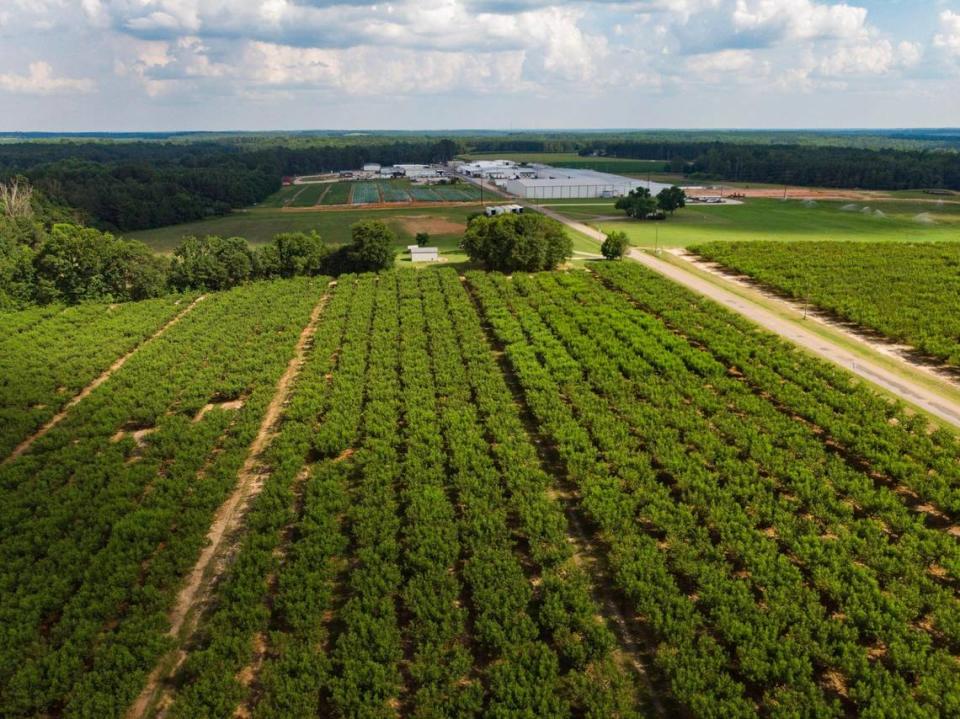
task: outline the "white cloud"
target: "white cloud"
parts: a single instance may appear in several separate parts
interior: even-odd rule
[[[527,85],[522,77],[524,55],[521,51],[494,55],[479,53],[417,52],[405,49],[397,49],[386,52],[368,47],[344,49],[306,49],[263,43],[253,43],[244,55],[244,66],[250,69],[249,79],[260,88],[334,90],[353,96],[418,95],[451,92],[521,92]]]
[[[758,65],[754,51],[734,49],[688,56],[685,62],[687,77],[691,80],[716,79],[726,77],[743,77],[749,75],[755,78]]]
[[[744,102],[748,91],[762,100],[764,91],[799,95],[837,87],[893,94],[928,77],[932,65],[942,74],[960,64],[960,13],[929,8],[929,15],[941,20],[927,47],[905,40],[898,27],[881,32],[866,9],[870,0],[389,0],[0,0],[0,67],[39,54],[62,71],[94,78],[101,95],[117,98],[129,112],[145,96],[144,106],[203,107],[236,97],[238,108],[251,98],[277,98],[294,103],[300,92],[316,93],[324,105],[373,103],[377,96],[466,107],[472,96],[521,108],[521,95],[535,96],[539,107],[568,102],[570,97],[604,97],[611,107],[641,106],[648,100],[695,98],[697,93],[721,91]],[[57,78],[47,64],[24,75],[4,74],[0,86],[24,92],[84,92],[93,88],[93,80]],[[552,110],[545,124],[563,124]]]
[[[821,75],[833,77],[863,75],[884,75],[896,70],[917,65],[922,55],[921,45],[904,41],[896,45],[885,39],[872,42],[839,47],[825,57],[818,63],[817,70]]]
[[[848,38],[862,36],[865,31],[867,12],[865,8],[842,4],[826,4],[803,0],[737,0],[733,16],[733,25],[740,32],[762,32],[779,38],[791,40],[807,40],[827,38]]]
[[[960,13],[958,13],[948,10],[940,13],[940,31],[935,36],[933,42],[935,47],[942,49],[953,55],[960,56]]]
[[[78,78],[56,77],[50,64],[42,61],[30,63],[27,74],[23,75],[11,74],[0,74],[0,90],[15,93],[41,95],[50,95],[68,93],[88,93],[94,91],[95,83],[92,79]]]

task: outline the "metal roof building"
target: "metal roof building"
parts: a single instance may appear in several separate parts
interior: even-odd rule
[[[517,197],[527,199],[569,199],[614,198],[626,195],[635,188],[647,187],[654,196],[670,185],[630,178],[618,175],[590,170],[559,168],[537,165],[537,177],[508,179],[503,185],[507,192]]]
[[[408,246],[411,257],[411,262],[435,262],[439,261],[439,251],[437,247]]]

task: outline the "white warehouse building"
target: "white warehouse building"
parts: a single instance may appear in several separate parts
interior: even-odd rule
[[[640,180],[612,174],[589,170],[558,168],[538,165],[536,177],[523,177],[506,180],[502,185],[510,194],[522,199],[570,199],[613,198],[627,195],[632,189],[646,186],[654,196],[670,186],[665,184]]]
[[[403,173],[404,176],[409,179],[426,178],[433,178],[439,176],[439,172],[436,167],[420,164],[398,164],[394,167]]]

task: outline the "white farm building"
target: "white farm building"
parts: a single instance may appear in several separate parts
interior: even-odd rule
[[[456,171],[469,177],[495,179],[508,179],[516,176],[520,168],[515,162],[507,160],[480,160],[459,165]]]
[[[404,177],[411,179],[417,179],[434,178],[439,176],[439,172],[437,168],[431,166],[420,164],[395,164],[396,170],[401,171]]]
[[[608,173],[582,169],[556,168],[537,164],[535,177],[518,177],[506,180],[502,185],[511,195],[525,199],[561,199],[612,198],[626,195],[635,188],[647,187],[654,196],[670,186],[661,183],[649,182]]]
[[[439,261],[439,249],[436,247],[423,247],[415,245],[407,246],[411,256],[411,262],[435,262]]]

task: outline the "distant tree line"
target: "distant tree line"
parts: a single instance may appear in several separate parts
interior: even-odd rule
[[[244,238],[186,237],[170,259],[153,254],[144,243],[121,239],[98,229],[83,227],[61,215],[34,193],[31,204],[12,210],[9,203],[0,204],[0,309],[15,309],[34,304],[74,304],[86,301],[134,301],[160,296],[171,291],[227,289],[247,281],[304,275],[336,275],[346,272],[373,272],[393,267],[397,239],[392,230],[381,221],[362,221],[351,227],[351,243],[341,246],[328,246],[316,232],[279,234],[267,245],[252,249]]]
[[[637,159],[660,160],[670,163],[672,170],[694,178],[735,180],[776,184],[785,183],[807,186],[840,187],[887,190],[935,188],[960,189],[960,154],[941,151],[876,150],[842,147],[688,142],[611,142],[600,145],[593,145],[580,150],[581,155],[601,154],[612,157]]]
[[[22,175],[53,201],[76,209],[86,224],[111,232],[131,231],[187,222],[228,213],[233,209],[258,203],[280,188],[283,176],[356,168],[369,161],[390,164],[402,162],[424,163],[450,160],[459,150],[459,145],[450,139],[423,141],[399,141],[370,144],[294,147],[258,143],[247,149],[228,142],[59,142],[13,143],[0,145],[0,182]]]

